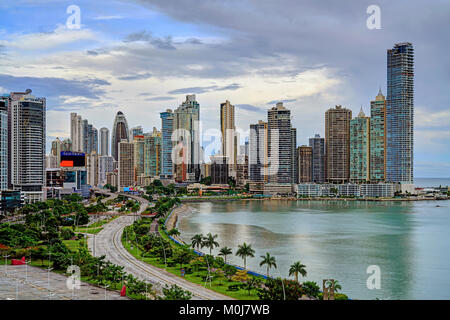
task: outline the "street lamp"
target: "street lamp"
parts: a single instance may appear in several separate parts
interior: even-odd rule
[[[3,255],[3,256],[5,259],[5,269],[4,267],[5,271],[5,276],[7,276],[7,258],[11,255]]]

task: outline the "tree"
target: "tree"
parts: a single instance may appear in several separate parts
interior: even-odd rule
[[[221,247],[219,254],[219,256],[224,256],[225,264],[226,262],[227,255],[231,255],[232,253],[232,249],[226,246],[222,248]]]
[[[245,283],[241,284],[241,288],[248,291],[248,295],[252,294],[251,293],[251,290],[258,288],[261,284],[261,281],[262,280],[251,277],[253,278],[248,279]]]
[[[299,261],[297,261],[290,266],[289,272],[289,276],[295,275],[295,279],[298,283],[298,274],[301,274],[303,278],[304,277],[307,275],[306,266],[304,265]]]
[[[179,230],[175,228],[172,229],[168,231],[168,235],[172,236],[176,235],[174,236],[179,236],[180,234]]]
[[[246,261],[247,257],[254,257],[254,255],[255,251],[251,248],[251,244],[248,245],[244,242],[243,244],[238,246],[238,249],[236,253],[236,256],[238,256],[242,258],[244,262],[244,269],[246,269]]]
[[[250,278],[246,270],[238,270],[231,278],[232,280],[238,282],[245,282],[249,280]]]
[[[203,238],[204,238],[202,234],[195,234],[191,239],[191,246],[198,249],[202,247],[203,247]]]
[[[302,288],[304,292],[308,297],[317,298],[319,298],[318,297],[320,293],[320,288],[316,282],[311,281],[307,281],[302,283]]]
[[[338,280],[331,279],[326,281],[327,288],[329,288],[329,289],[333,287],[334,288],[334,292],[336,293],[341,290],[343,289],[338,281]]]
[[[170,288],[166,285],[162,290],[163,290],[164,297],[158,297],[158,299],[163,300],[190,300],[192,296],[191,292],[184,290],[180,287],[175,284],[172,284]]]
[[[202,245],[210,249],[210,255],[212,255],[212,249],[219,246],[219,243],[215,240],[218,236],[217,234],[215,235],[210,234],[212,233],[208,233],[206,237],[203,238],[203,242]]]
[[[263,259],[260,263],[260,266],[266,265],[267,267],[267,277],[269,277],[269,271],[271,267],[277,268],[276,261],[275,257],[272,256],[268,253],[266,253],[266,255],[260,257]]]
[[[297,282],[293,280],[289,280],[278,278],[274,279],[270,278],[266,280],[265,285],[258,289],[258,297],[262,300],[297,300],[301,298],[303,294],[302,286]]]

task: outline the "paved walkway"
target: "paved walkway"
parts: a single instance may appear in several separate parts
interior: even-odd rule
[[[128,300],[129,298],[125,297],[121,297],[119,293],[115,291],[106,290],[87,283],[81,282],[80,289],[69,290],[66,284],[68,277],[62,274],[51,272],[41,268],[21,265],[17,266],[7,265],[6,270],[4,264],[0,268],[0,300],[94,300]]]

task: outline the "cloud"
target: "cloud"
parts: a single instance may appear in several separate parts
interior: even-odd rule
[[[190,93],[195,94],[199,94],[213,91],[217,91],[236,90],[241,88],[241,86],[240,85],[236,83],[232,83],[232,84],[224,86],[217,86],[217,85],[201,87],[192,87],[182,88],[174,90],[168,92],[168,94],[188,94]]]
[[[249,111],[256,112],[261,112],[265,111],[265,110],[259,107],[253,105],[247,104],[237,104],[236,106],[237,108]]]
[[[148,98],[144,99],[147,101],[167,101],[175,99],[174,97],[166,96],[160,96],[156,97]]]
[[[296,100],[298,99],[285,99],[283,100],[273,100],[268,102],[267,105],[272,105],[280,102],[288,104],[287,103],[298,101]]]
[[[142,31],[132,33],[126,36],[124,40],[123,41],[127,43],[132,42],[137,42],[142,41],[147,42],[160,49],[167,50],[175,50],[176,48],[173,41],[171,36],[168,36],[164,38],[153,37],[151,32],[147,32],[146,30],[142,30]]]
[[[71,80],[62,78],[50,77],[29,77],[25,76],[19,77],[4,74],[0,74],[0,86],[5,88],[11,91],[24,90],[28,88],[32,89],[35,95],[40,96],[52,97],[59,96],[80,96],[92,99],[97,99],[104,93],[104,89],[102,87],[111,85],[108,81],[90,78],[82,80]]]
[[[98,20],[113,20],[124,19],[124,17],[119,15],[112,15],[108,16],[96,16],[91,19]]]
[[[96,38],[95,33],[90,30],[85,28],[77,29],[67,29],[65,26],[59,25],[54,31],[50,32],[33,33],[23,34],[12,34],[8,36],[9,40],[0,40],[0,44],[4,45],[11,48],[23,50],[39,50],[52,48],[65,45],[84,40],[95,40]]]
[[[143,80],[148,79],[152,77],[152,74],[148,73],[142,73],[138,74],[134,74],[118,77],[119,80],[123,80],[127,81],[134,80]]]

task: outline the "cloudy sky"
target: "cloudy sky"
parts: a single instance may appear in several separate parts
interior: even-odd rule
[[[160,125],[159,112],[178,106],[187,94],[195,93],[200,104],[204,131],[219,128],[219,105],[227,99],[236,106],[236,125],[245,132],[251,123],[266,119],[268,108],[282,100],[292,112],[294,125],[298,130],[297,144],[306,144],[308,138],[317,133],[324,134],[324,111],[338,104],[348,107],[356,115],[361,107],[368,115],[370,103],[380,88],[386,94],[386,50],[398,42],[412,42],[415,48],[415,177],[450,177],[450,58],[450,0],[351,1],[247,0],[127,0],[0,0],[0,94],[32,88],[34,95],[47,97],[47,127],[48,143],[56,137],[69,137],[69,114],[76,111],[98,128],[105,126],[111,129],[115,113],[120,110],[125,113],[130,127],[142,125],[147,132]],[[368,29],[366,22],[370,15],[366,12],[369,5],[378,5],[381,13],[381,29]],[[71,4],[80,7],[80,29],[69,29],[66,23],[71,14],[66,11]]]

